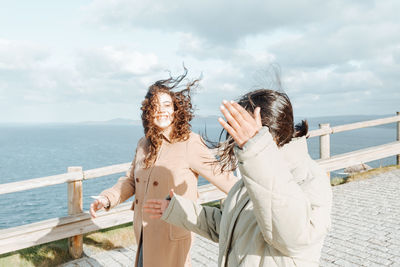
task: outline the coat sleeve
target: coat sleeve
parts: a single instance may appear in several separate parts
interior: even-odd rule
[[[136,148],[135,156],[132,162],[130,167],[125,174],[125,176],[120,177],[115,185],[108,189],[107,189],[100,193],[101,196],[107,197],[110,202],[110,206],[106,209],[107,211],[128,199],[135,194],[135,179],[134,175],[137,150]],[[141,141],[139,141],[137,147],[140,145]]]
[[[267,127],[263,127],[257,135],[248,141],[242,149],[235,147],[235,153],[238,159],[242,177],[254,206],[254,213],[258,224],[264,237],[265,241],[286,255],[293,256],[316,244],[321,244],[328,230],[330,223],[331,189],[328,177],[322,170],[313,178],[315,187],[311,192],[304,192],[296,182],[283,158]],[[322,201],[317,205],[311,205],[308,196],[313,194],[319,194]],[[316,163],[314,168],[319,168]]]
[[[202,206],[198,204],[191,200],[182,197],[175,194],[171,200],[167,209],[165,210],[161,219],[168,223],[181,227],[198,234],[215,242],[219,242],[220,224],[222,215],[222,211],[218,208],[214,207]]]
[[[199,135],[193,133],[187,144],[187,150],[186,154],[188,158],[189,167],[195,172],[203,177],[222,191],[227,194],[233,186],[237,181],[237,179],[231,171],[221,172],[221,165],[217,162],[215,157]]]

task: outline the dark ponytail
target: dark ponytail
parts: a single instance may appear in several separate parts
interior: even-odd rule
[[[302,120],[301,123],[296,124],[295,127],[295,131],[293,135],[294,138],[299,137],[306,136],[308,132],[308,124],[307,120]]]

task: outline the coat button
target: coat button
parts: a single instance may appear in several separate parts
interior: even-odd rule
[[[136,182],[139,183],[139,178],[136,178]]]
[[[135,203],[138,204],[138,199],[137,200],[136,198]]]
[[[157,180],[156,182],[155,180],[153,183],[154,186],[157,186],[158,184]]]

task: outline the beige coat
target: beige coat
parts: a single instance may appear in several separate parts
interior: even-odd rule
[[[191,266],[189,252],[192,242],[192,234],[188,230],[168,224],[161,220],[155,219],[150,219],[148,214],[143,212],[142,206],[147,199],[159,199],[167,196],[171,188],[178,194],[194,201],[198,198],[197,187],[198,175],[202,176],[223,191],[227,193],[237,180],[231,172],[220,174],[217,166],[207,163],[216,160],[198,134],[192,133],[187,141],[171,143],[165,139],[163,142],[154,165],[148,169],[143,168],[143,160],[146,154],[146,139],[142,138],[138,143],[135,158],[130,169],[125,177],[121,177],[117,183],[111,188],[102,192],[101,195],[106,196],[110,201],[110,209],[134,195],[135,199],[132,208],[134,212],[134,231],[137,242],[142,238],[143,244],[143,261],[144,267],[162,266],[169,267]]]
[[[246,143],[243,149],[235,149],[238,160],[242,178],[230,191],[222,209],[201,206],[176,194],[172,199],[167,209],[164,213],[162,219],[168,222],[195,232],[219,243],[219,266],[318,266],[321,251],[324,239],[330,226],[330,216],[332,197],[330,182],[324,170],[311,159],[307,151],[307,145],[304,137],[293,141],[278,150],[267,127],[263,127],[257,135]]]

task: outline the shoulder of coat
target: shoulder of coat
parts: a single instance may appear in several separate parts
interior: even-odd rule
[[[142,139],[141,137],[137,144],[137,147],[143,147],[147,144],[147,140],[143,135]]]
[[[190,132],[189,137],[189,139],[197,139],[201,138],[200,135],[194,132]]]
[[[198,133],[191,132],[187,141],[189,143],[200,143],[205,144],[205,142],[201,135],[197,134]]]
[[[200,138],[200,135],[196,133],[192,132],[190,132],[188,138],[184,141],[183,141],[186,145],[186,149],[189,150],[190,150],[191,146],[192,148],[194,144],[199,142]]]

